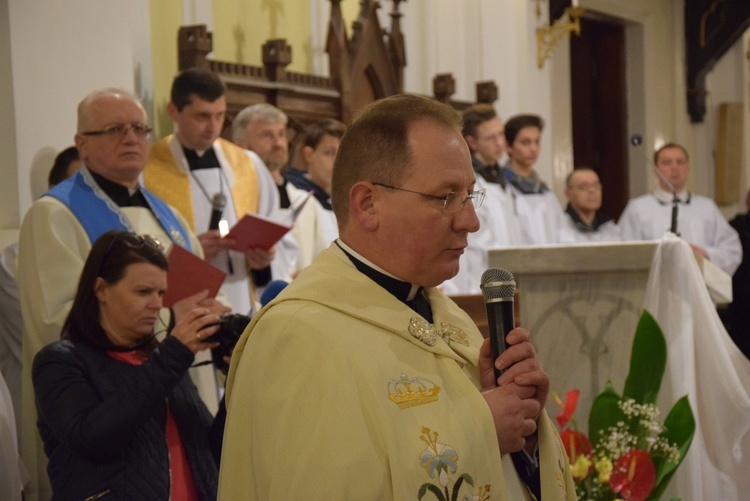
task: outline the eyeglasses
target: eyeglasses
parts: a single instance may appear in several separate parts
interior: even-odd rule
[[[373,185],[379,186],[388,189],[417,194],[425,198],[441,202],[443,210],[448,213],[454,213],[459,211],[466,205],[467,201],[471,200],[475,209],[480,208],[485,197],[486,190],[483,189],[466,193],[458,192],[450,192],[441,196],[434,195],[406,189],[396,187],[376,182],[372,182]]]
[[[149,136],[153,129],[146,124],[136,123],[132,123],[130,124],[115,124],[108,126],[101,130],[82,132],[81,134],[85,136],[120,136],[124,137],[131,129],[135,135],[140,138],[144,138]]]
[[[157,249],[163,252],[164,250],[163,246],[159,240],[148,235],[134,235],[130,233],[122,233],[115,238],[112,243],[119,241],[123,243],[131,249],[138,249],[146,247]]]
[[[111,239],[107,248],[103,255],[102,262],[102,268],[112,250],[116,244],[123,244],[130,249],[137,250],[147,248],[164,253],[164,248],[160,241],[147,235],[136,235],[125,232],[121,232]]]

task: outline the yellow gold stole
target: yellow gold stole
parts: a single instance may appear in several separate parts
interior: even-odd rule
[[[190,195],[190,182],[189,175],[178,167],[177,162],[170,148],[172,134],[157,142],[151,147],[148,160],[143,173],[144,185],[152,192],[179,211],[187,221],[194,232],[195,230],[192,198]],[[219,137],[217,141],[234,174],[234,182],[231,188],[232,198],[238,220],[247,212],[257,213],[259,209],[259,185],[255,164],[243,149]]]

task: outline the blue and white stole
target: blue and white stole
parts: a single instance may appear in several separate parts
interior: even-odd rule
[[[124,230],[133,234],[137,234],[129,219],[117,205],[97,184],[88,170],[84,167],[76,172],[71,178],[57,185],[47,192],[44,196],[52,196],[67,206],[76,217],[84,229],[92,244],[100,236],[109,230],[118,229]],[[141,186],[140,189],[147,201],[153,214],[169,236],[174,242],[192,252],[188,234],[170,209],[167,204]]]

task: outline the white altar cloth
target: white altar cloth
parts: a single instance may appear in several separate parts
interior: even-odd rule
[[[643,306],[655,317],[664,333],[668,347],[667,365],[659,399],[663,418],[677,399],[687,394],[696,420],[696,434],[687,455],[662,499],[680,496],[684,501],[718,499],[729,501],[745,500],[750,492],[750,363],[733,343],[722,324],[707,290],[699,267],[688,244],[670,233],[661,240],[653,259]]]

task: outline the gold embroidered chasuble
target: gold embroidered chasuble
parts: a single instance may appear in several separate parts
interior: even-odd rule
[[[227,386],[228,419],[224,442],[219,499],[417,499],[420,492],[454,490],[481,499],[506,500],[531,499],[531,495],[518,479],[509,456],[500,456],[491,412],[478,389],[478,355],[482,337],[469,317],[436,288],[426,290],[435,318],[432,326],[377,284],[358,271],[335,244],[323,252],[271,305],[258,314],[235,348]],[[563,446],[549,418],[543,413],[539,429],[542,487],[544,500],[575,499],[574,488]]]
[[[195,226],[192,199],[189,195],[190,187],[189,169],[180,145],[172,134],[154,143],[150,150],[148,161],[143,173],[144,183],[148,189],[177,209],[186,219],[195,232]],[[230,177],[232,200],[238,219],[247,213],[259,213],[259,187],[255,164],[245,150],[219,137],[213,146],[222,168]]]

